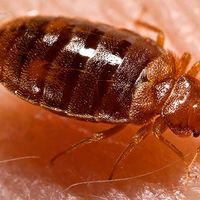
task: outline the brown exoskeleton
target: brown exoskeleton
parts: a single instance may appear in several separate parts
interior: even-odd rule
[[[53,158],[52,162],[60,156],[84,144],[98,141],[109,137],[118,132],[128,124],[139,124],[143,125],[133,137],[130,143],[114,164],[110,177],[111,179],[116,168],[122,159],[151,132],[161,141],[176,153],[179,157],[183,157],[182,153],[161,135],[168,127],[176,134],[182,136],[192,135],[197,138],[200,134],[200,81],[195,79],[200,67],[199,61],[186,73],[186,68],[190,60],[191,55],[185,52],[180,59],[176,59],[173,53],[163,48],[164,38],[162,31],[148,24],[138,21],[138,24],[158,33],[156,42],[149,38],[145,38],[134,32],[124,29],[119,29],[103,24],[90,22],[85,20],[56,17],[37,16],[19,18],[2,25],[0,29],[0,82],[14,94],[27,101],[45,108],[60,115],[95,122],[104,122],[116,124],[113,128],[97,133],[79,142]]]

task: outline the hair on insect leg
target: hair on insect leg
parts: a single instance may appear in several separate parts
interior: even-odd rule
[[[112,179],[115,172],[121,161],[122,162],[134,148],[146,138],[151,131],[152,125],[152,123],[148,123],[150,124],[145,125],[142,127],[136,132],[132,138],[131,142],[127,145],[127,146],[122,152],[116,160],[113,166],[110,174],[108,180],[111,180]]]
[[[122,124],[124,125],[117,125],[109,129],[99,132],[96,133],[91,136],[87,137],[72,145],[70,147],[63,151],[57,154],[51,159],[50,163],[51,165],[55,163],[56,160],[60,157],[85,145],[88,144],[95,142],[97,142],[107,138],[119,132],[123,129],[124,129],[126,125]]]

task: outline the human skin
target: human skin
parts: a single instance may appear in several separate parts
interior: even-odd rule
[[[115,159],[126,146],[138,128],[130,123],[125,130],[112,137],[101,142],[88,145],[58,159],[53,166],[49,165],[49,160],[55,155],[81,139],[94,133],[108,128],[113,125],[92,123],[62,117],[26,102],[13,95],[1,86],[0,91],[0,142],[0,160],[5,161],[0,163],[0,199],[8,200],[17,199],[23,200],[32,199],[51,199],[55,200],[68,199],[118,199],[199,199],[199,180],[198,173],[200,168],[198,158],[191,169],[191,177],[186,182],[186,168],[183,161],[179,158],[152,135],[148,136],[120,165],[114,175],[114,181],[107,181],[110,172]],[[52,15],[63,15],[73,17],[81,17],[119,27],[127,28],[147,36],[155,38],[156,34],[135,26],[133,22],[139,15],[145,21],[155,25],[164,31],[166,37],[165,48],[173,50],[179,58],[184,51],[189,51],[193,56],[192,63],[198,60],[200,49],[198,44],[200,37],[199,27],[200,3],[196,1],[179,0],[173,1],[151,0],[151,4],[145,0],[138,1],[128,0],[91,0],[29,1],[16,1],[0,0],[0,10],[6,14],[1,17],[10,18],[35,13]],[[169,130],[163,135],[185,153],[185,160],[190,161],[194,155],[196,149],[200,144],[199,139],[190,137],[184,138],[178,137]],[[6,162],[10,158],[21,158],[17,160]],[[146,11],[141,14],[144,7]],[[30,155],[30,158],[22,158]]]

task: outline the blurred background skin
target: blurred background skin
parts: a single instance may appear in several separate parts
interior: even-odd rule
[[[192,177],[184,186],[186,170],[182,161],[168,149],[164,146],[151,135],[130,154],[117,170],[114,177],[115,181],[106,181],[115,160],[138,128],[130,125],[123,131],[104,141],[86,146],[58,159],[53,167],[48,164],[53,156],[72,144],[93,133],[111,127],[110,125],[90,123],[62,117],[53,114],[39,107],[31,105],[16,97],[0,85],[0,161],[0,199],[7,200],[35,200],[89,199],[185,199],[195,200],[200,198],[199,181],[199,174],[200,168],[198,160],[194,163],[192,170]],[[134,26],[133,22],[140,14],[144,6],[147,10],[142,19],[161,28],[165,32],[166,38],[165,47],[171,49],[179,56],[185,51],[191,52],[193,56],[192,63],[200,58],[200,33],[199,29],[200,21],[200,2],[196,0],[191,1],[183,0],[142,0],[138,1],[130,0],[56,0],[42,0],[20,0],[16,1],[6,0],[0,0],[0,13],[1,20],[28,14],[34,14],[63,15],[73,17],[81,17],[136,31],[146,36],[155,38],[156,34]],[[196,147],[200,144],[200,139],[186,138],[179,138],[169,131],[164,135],[184,152],[187,160],[191,159],[195,152]],[[40,158],[21,159],[6,163],[6,159],[19,158],[25,156],[39,156]]]

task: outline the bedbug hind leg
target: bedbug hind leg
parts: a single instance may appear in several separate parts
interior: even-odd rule
[[[94,143],[92,142],[97,142],[101,140],[105,139],[117,133],[123,129],[127,125],[117,125],[107,130],[101,131],[103,132],[98,132],[89,137],[87,137],[72,145],[70,147],[63,151],[57,154],[51,159],[50,164],[53,165],[58,158],[75,150],[87,144]]]
[[[131,141],[119,156],[116,160],[113,166],[110,174],[108,179],[110,180],[113,179],[113,176],[116,170],[119,165],[128,155],[134,148],[146,138],[151,131],[152,125],[152,123],[148,124],[139,129],[135,135],[133,137]]]
[[[162,30],[161,30],[155,26],[152,25],[138,19],[136,21],[135,19],[135,24],[138,26],[144,27],[144,28],[152,31],[157,33],[157,37],[156,42],[160,47],[163,47],[164,46],[165,36]]]

